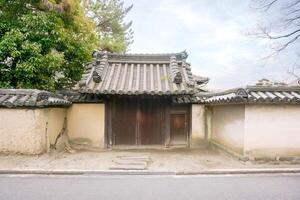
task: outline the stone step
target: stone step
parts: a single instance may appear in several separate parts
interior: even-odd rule
[[[117,156],[117,158],[124,159],[134,159],[138,160],[143,159],[148,160],[151,158],[148,156]]]
[[[136,161],[126,160],[113,160],[114,163],[121,165],[146,165],[149,163],[147,162]]]
[[[147,166],[141,165],[115,165],[117,166],[113,166],[108,169],[112,170],[146,170],[147,168]]]

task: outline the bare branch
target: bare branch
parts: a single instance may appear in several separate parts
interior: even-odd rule
[[[289,18],[285,19],[285,21],[290,22],[300,19],[300,15],[296,16],[292,18]]]
[[[277,52],[279,52],[285,49],[292,43],[299,39],[300,35],[300,34],[290,40],[279,48],[278,50],[277,48]]]
[[[262,2],[260,7],[257,8],[260,9],[261,9],[265,11],[269,10],[272,6],[273,5],[279,0],[272,0],[271,2],[267,3],[266,4],[266,0]]]
[[[300,0],[298,0],[282,8],[285,9],[289,9],[295,6],[300,3]]]
[[[262,9],[266,12],[269,11],[267,16],[271,17],[265,20],[264,25],[259,26],[257,29],[256,37],[261,38],[266,38],[270,40],[273,47],[270,48],[274,51],[270,57],[281,54],[279,53],[289,47],[293,43],[298,43],[300,35],[300,0],[251,0],[257,2],[260,7],[257,9]],[[268,14],[275,14],[272,16]],[[294,49],[297,51],[299,49]],[[280,14],[281,16],[277,15]]]
[[[300,9],[295,9],[293,10],[288,12],[287,15],[292,15],[298,12],[300,12]]]
[[[264,34],[270,39],[274,39],[274,40],[278,39],[285,38],[289,37],[299,32],[300,32],[300,28],[290,33],[283,35],[277,36],[273,36],[269,34],[266,30],[266,29],[263,30],[263,34]]]

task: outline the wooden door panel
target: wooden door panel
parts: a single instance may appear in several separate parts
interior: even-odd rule
[[[115,116],[113,120],[113,132],[115,144],[118,145],[122,144],[123,145],[134,145],[136,144],[137,122],[137,101],[133,99],[128,98],[124,99],[123,98],[121,99],[117,99],[115,105]]]
[[[162,144],[162,140],[161,131],[162,127],[161,112],[160,102],[158,100],[148,99],[144,99],[144,100],[140,102],[140,124],[139,128],[140,140],[140,144],[145,145],[147,145]]]
[[[119,98],[114,98],[111,104],[109,104],[109,116],[107,116],[111,119],[107,121],[111,124],[110,128],[106,129],[110,131],[108,137],[112,141],[111,145],[157,145],[164,144],[165,139],[166,127],[166,120],[165,116],[166,108],[168,105],[168,101],[160,99],[148,98],[121,97]]]

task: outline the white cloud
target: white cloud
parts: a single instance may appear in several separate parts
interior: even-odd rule
[[[260,40],[246,36],[245,33],[249,27],[254,27],[257,16],[249,9],[247,1],[231,0],[217,1],[203,0],[199,1],[187,0],[183,1],[177,0],[155,0],[151,1],[143,0],[135,1],[125,0],[126,4],[134,3],[134,7],[128,18],[133,20],[133,28],[135,32],[135,41],[131,48],[133,52],[174,52],[186,49],[190,55],[189,58],[193,68],[193,72],[203,76],[209,76],[211,80],[210,86],[214,88],[236,87],[247,84],[252,84],[258,79],[264,77],[278,79],[286,77],[285,70],[277,59],[272,59],[268,62],[266,67],[261,59],[266,53],[266,48],[269,43],[265,40]]]

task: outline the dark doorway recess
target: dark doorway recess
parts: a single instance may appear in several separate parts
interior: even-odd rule
[[[183,112],[178,112],[170,114],[170,144],[173,145],[182,145],[186,144],[188,139],[187,130],[187,114]]]

